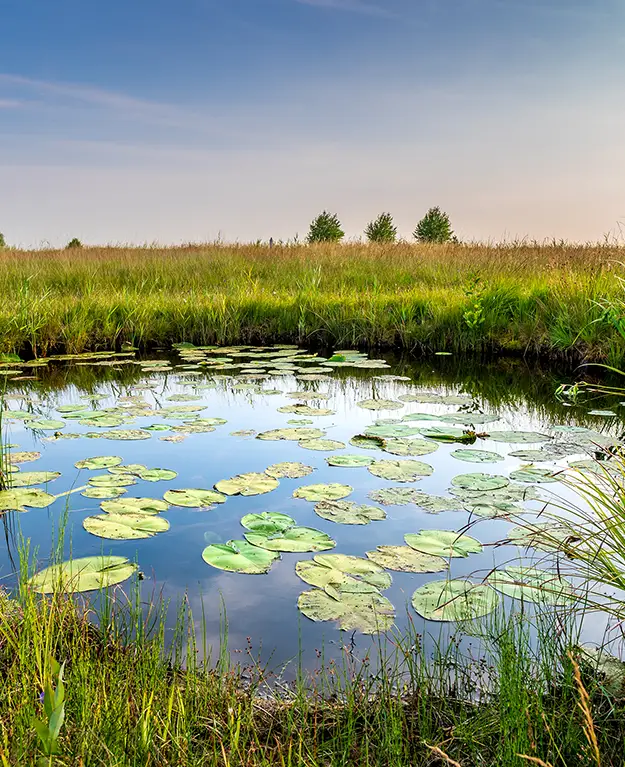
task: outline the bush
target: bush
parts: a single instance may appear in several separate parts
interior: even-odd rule
[[[396,241],[397,229],[393,222],[393,219],[390,213],[382,213],[374,220],[369,223],[365,230],[365,235],[370,242],[379,243],[387,243]]]
[[[77,238],[72,238],[74,239],[70,240],[66,246],[66,249],[81,248],[82,248],[82,244],[80,240]]]
[[[2,248],[6,247],[6,243],[4,235],[0,231],[0,248]]]
[[[452,241],[458,242],[452,230],[448,214],[441,211],[439,207],[432,207],[418,223],[413,235],[419,242],[440,243],[444,243]]]
[[[307,243],[332,242],[339,242],[344,236],[344,232],[337,216],[324,211],[313,220],[310,226],[307,238]]]

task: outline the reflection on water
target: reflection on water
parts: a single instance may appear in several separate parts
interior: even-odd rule
[[[460,411],[493,414],[498,420],[475,428],[479,432],[510,430],[556,435],[554,425],[580,425],[617,438],[622,430],[622,406],[608,398],[568,407],[554,399],[555,388],[570,378],[514,359],[485,364],[441,356],[424,360],[386,357],[390,366],[377,368],[331,367],[310,375],[330,376],[328,380],[295,380],[320,365],[318,358],[297,360],[298,371],[291,370],[287,353],[282,364],[264,366],[267,378],[256,380],[262,357],[245,373],[246,358],[229,368],[197,367],[192,354],[188,359],[172,358],[161,368],[134,364],[134,356],[107,360],[106,366],[57,361],[7,378],[6,408],[66,423],[57,433],[82,435],[74,439],[54,437],[55,429],[33,429],[4,413],[4,440],[20,451],[41,451],[41,459],[20,465],[21,471],[60,471],[62,476],[44,488],[55,495],[84,485],[95,473],[76,470],[75,462],[96,455],[117,455],[127,464],[137,463],[176,471],[176,479],[152,483],[139,480],[122,497],[162,497],[165,491],[178,488],[212,488],[216,482],[246,472],[260,472],[276,462],[297,461],[312,466],[315,472],[301,479],[285,479],[270,493],[248,497],[234,496],[208,510],[171,506],[166,513],[171,529],[148,540],[111,541],[90,535],[81,524],[86,517],[100,512],[99,501],[76,492],[58,499],[50,508],[3,514],[5,539],[0,556],[0,576],[9,589],[15,582],[16,543],[23,535],[38,552],[39,566],[44,566],[63,510],[70,508],[64,553],[79,556],[114,553],[136,560],[145,578],[140,585],[146,601],[155,592],[176,603],[187,593],[199,633],[218,646],[222,600],[227,612],[230,648],[245,648],[249,636],[256,649],[262,642],[263,656],[281,665],[302,651],[303,662],[314,665],[316,649],[332,656],[345,638],[332,622],[313,623],[298,612],[298,595],[310,587],[296,576],[295,564],[314,555],[285,553],[266,575],[243,575],[215,569],[201,559],[205,546],[242,538],[241,518],[248,513],[271,511],[291,515],[299,525],[319,529],[337,540],[334,552],[361,556],[380,545],[404,545],[404,535],[426,529],[461,530],[469,521],[468,510],[431,514],[413,504],[384,506],[387,519],[360,526],[335,524],[315,514],[314,503],[292,497],[296,487],[314,483],[345,483],[354,487],[348,500],[371,504],[368,493],[400,484],[373,475],[365,468],[328,467],[328,455],[354,454],[403,460],[396,455],[349,445],[350,439],[381,421],[398,420],[415,413],[439,416]],[[540,443],[513,444],[480,438],[472,447],[497,453],[502,459],[495,463],[464,463],[451,456],[462,445],[440,442],[436,451],[418,458],[433,467],[433,473],[417,482],[401,485],[439,496],[448,496],[452,477],[472,471],[507,475],[525,463],[509,452],[542,447]],[[484,544],[483,553],[451,560],[451,576],[481,578],[498,564],[520,556],[516,545],[488,546],[505,538],[514,522],[499,518],[478,520],[469,533]],[[444,636],[454,628],[421,619],[410,606],[411,594],[423,584],[443,578],[445,574],[393,572],[393,584],[385,593],[397,610],[396,626],[400,629],[411,619],[420,632]],[[291,441],[262,441],[254,434],[294,425],[292,421],[304,420],[347,447],[331,452],[306,449]],[[135,408],[134,423],[102,429],[73,420],[66,405],[82,404],[96,413],[111,407]],[[185,433],[180,416],[155,411],[184,405],[203,408],[186,415],[187,420],[217,418],[227,421],[206,433]],[[322,417],[277,411],[299,401],[285,395],[296,390],[330,395],[327,399],[302,398],[301,403],[334,411]],[[89,433],[151,427],[161,426],[142,441],[118,441],[84,436]],[[426,391],[444,395],[463,394],[470,403],[406,402],[397,398]],[[359,407],[356,403],[369,399],[399,401],[402,408],[376,411]],[[570,455],[537,465],[559,469],[579,455]],[[556,482],[543,491],[566,495],[567,490]],[[522,507],[539,512],[544,503],[526,500]],[[615,417],[589,415],[589,411],[613,409]],[[353,639],[364,649],[372,639],[359,634]],[[429,428],[437,421],[427,420],[420,425]]]

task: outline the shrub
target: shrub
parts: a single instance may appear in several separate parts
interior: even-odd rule
[[[0,232],[0,248],[2,248],[6,247],[6,243],[5,238],[2,232]]]
[[[66,249],[80,248],[83,246],[82,245],[81,241],[77,238],[72,238],[74,239],[70,240],[66,246]]]
[[[339,242],[344,236],[344,232],[337,216],[324,211],[313,220],[310,226],[307,238],[308,243],[331,242]]]
[[[439,243],[443,243],[452,241],[457,242],[452,230],[448,214],[441,211],[439,207],[432,207],[418,223],[412,235],[420,242]]]
[[[379,243],[395,242],[397,234],[397,227],[394,226],[393,219],[390,213],[382,213],[374,220],[369,223],[365,230],[365,235],[370,242]]]

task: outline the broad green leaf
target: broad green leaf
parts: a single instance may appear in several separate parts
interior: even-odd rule
[[[361,435],[357,435],[350,439],[350,444],[355,447],[374,450],[383,449],[384,443],[384,439],[380,437]]]
[[[310,440],[318,439],[324,436],[324,431],[319,429],[302,427],[304,428],[290,428],[276,429],[260,433],[256,438],[261,440],[270,441],[287,440],[291,441]]]
[[[337,620],[341,630],[350,631],[358,630],[366,634],[372,634],[388,630],[392,627],[395,613],[392,603],[379,593],[349,593],[342,594],[339,590],[334,597],[319,589],[313,590],[301,593],[298,599],[298,607],[305,616],[314,621]]]
[[[315,513],[319,516],[330,521],[341,524],[362,525],[368,524],[372,521],[378,521],[386,518],[386,514],[383,510],[373,506],[362,505],[349,501],[338,500],[334,501],[325,500],[318,503],[315,507]]]
[[[374,462],[374,459],[368,456],[353,454],[343,454],[329,457],[325,459],[330,466],[351,468],[358,467],[364,467],[368,466]]]
[[[299,441],[298,445],[303,448],[318,451],[332,451],[345,448],[345,443],[336,440],[322,439],[308,439]]]
[[[376,425],[367,428],[363,436],[370,437],[390,438],[403,437],[409,437],[417,435],[421,433],[421,430],[417,427],[410,426],[404,423],[397,423],[399,424],[381,425]]]
[[[7,453],[6,456],[10,464],[18,464],[35,461],[41,457],[41,453],[32,451],[32,452],[21,451],[19,452]]]
[[[551,471],[545,468],[528,466],[510,473],[510,478],[518,482],[533,483],[549,483],[558,481],[558,477]]]
[[[115,456],[99,456],[81,460],[75,463],[75,467],[79,469],[95,470],[106,469],[119,466],[123,460],[121,457]]]
[[[150,482],[165,481],[169,481],[174,479],[178,476],[177,472],[167,469],[158,468],[154,469],[148,469],[138,472],[137,475],[141,480]]]
[[[460,489],[477,492],[492,491],[504,488],[509,485],[509,480],[506,476],[485,474],[477,472],[473,473],[458,475],[451,480],[453,486]]]
[[[448,562],[441,557],[418,552],[408,546],[378,546],[376,550],[366,552],[366,556],[372,561],[382,567],[388,569],[406,572],[423,573],[441,572],[448,569]]]
[[[440,447],[435,442],[422,439],[395,438],[393,439],[387,439],[383,441],[382,449],[386,452],[394,455],[403,456],[421,456],[433,453]]]
[[[211,544],[203,550],[202,557],[206,563],[214,567],[231,572],[250,574],[260,574],[267,573],[274,561],[280,558],[279,553],[270,551],[254,546],[243,540],[232,540],[224,544]]]
[[[278,480],[264,473],[258,473],[252,472],[247,474],[238,475],[230,479],[218,481],[214,486],[216,490],[225,495],[230,496],[236,495],[249,496],[253,496],[267,493],[272,491],[279,486]]]
[[[472,553],[481,553],[483,549],[482,544],[474,538],[453,531],[435,530],[423,530],[416,534],[406,534],[403,539],[410,547],[419,552],[447,558],[452,557],[466,557]]]
[[[37,472],[21,472],[17,473],[13,472],[9,472],[9,481],[12,488],[22,488],[39,484],[46,484],[55,480],[62,475],[60,472],[52,471],[41,471]]]
[[[103,432],[97,435],[102,438],[111,440],[128,441],[136,441],[150,439],[151,433],[140,429],[132,429],[130,430],[119,430]]]
[[[509,501],[500,501],[478,502],[467,503],[465,507],[471,514],[486,518],[503,518],[523,514],[525,510]]]
[[[284,462],[270,465],[264,472],[269,476],[277,479],[286,478],[292,478],[290,479],[300,478],[308,475],[313,472],[313,467],[297,462]]]
[[[325,500],[340,500],[346,497],[353,492],[353,487],[347,485],[334,483],[328,484],[314,484],[297,488],[293,493],[293,497],[315,502]]]
[[[90,486],[97,487],[127,487],[136,484],[136,476],[129,474],[105,474],[91,477],[88,482]]]
[[[499,430],[501,431],[489,431],[488,438],[494,441],[509,443],[535,443],[546,442],[550,440],[550,437],[536,432]]]
[[[38,572],[30,581],[32,587],[39,593],[51,593],[57,591],[62,591],[67,593],[92,591],[118,584],[128,579],[138,569],[136,564],[130,562],[127,558],[120,556],[91,556],[71,560],[58,564],[52,565]]]
[[[111,500],[103,501],[100,505],[103,511],[116,516],[127,514],[135,514],[139,513],[147,515],[151,515],[166,511],[169,507],[169,504],[162,500],[149,498],[125,498],[121,500]]]
[[[487,585],[475,585],[466,580],[458,579],[457,580],[435,581],[420,587],[413,593],[412,604],[416,612],[428,620],[439,621],[461,621],[472,620],[486,615],[495,609],[499,601],[496,592]]]
[[[164,493],[163,497],[166,502],[175,506],[193,508],[211,508],[214,503],[223,503],[227,500],[224,495],[213,490],[203,489],[186,489],[179,489],[169,490]]]
[[[573,592],[571,586],[567,581],[556,574],[530,566],[507,566],[490,573],[486,581],[494,589],[510,597],[528,602],[559,605],[566,605],[572,601]]]
[[[128,540],[148,538],[169,529],[169,522],[162,517],[144,513],[111,514],[107,513],[88,517],[83,520],[83,527],[90,533],[102,538],[117,540]]]
[[[272,551],[293,552],[304,552],[329,550],[336,546],[336,542],[324,532],[308,527],[291,527],[283,531],[270,534],[265,534],[258,532],[245,533],[246,540],[253,545]]]
[[[419,461],[407,459],[408,460],[382,460],[374,462],[368,467],[368,471],[375,476],[389,480],[401,482],[415,482],[426,476],[430,476],[433,472],[433,467],[428,464]]]
[[[51,505],[55,501],[55,496],[38,489],[13,489],[0,491],[0,512],[9,510],[26,511],[26,508],[45,508]]]
[[[572,550],[580,543],[581,539],[577,538],[571,534],[571,530],[554,522],[548,522],[521,525],[513,528],[508,532],[508,541],[524,548],[532,548],[545,551]]]
[[[494,452],[467,448],[461,448],[451,452],[450,455],[458,460],[474,463],[488,463],[504,461],[506,457]]]
[[[278,407],[277,412],[305,416],[327,416],[334,415],[335,411],[325,408],[317,408],[302,404],[295,404],[293,405]]]
[[[375,501],[384,505],[406,505],[416,503],[423,494],[412,488],[394,487],[371,491],[367,496]]]
[[[245,515],[241,520],[241,525],[251,531],[270,535],[277,532],[281,532],[296,525],[295,521],[291,516],[276,512],[263,512],[261,513],[254,513]]]
[[[300,561],[296,565],[296,574],[308,584],[324,589],[330,584],[341,584],[351,579],[365,583],[377,589],[383,590],[389,588],[392,582],[392,576],[378,565],[364,558],[342,554],[318,554],[311,560]]]
[[[381,410],[394,410],[404,408],[404,403],[385,399],[368,399],[356,402],[356,405],[365,409],[378,411]]]
[[[66,425],[64,421],[49,419],[40,419],[38,420],[27,420],[24,425],[28,428],[35,430],[48,430],[57,431],[66,427]]]
[[[124,487],[98,487],[88,486],[81,493],[81,495],[88,498],[103,499],[114,499],[124,495],[128,490]]]

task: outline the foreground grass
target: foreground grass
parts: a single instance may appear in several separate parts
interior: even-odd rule
[[[332,767],[342,765],[384,765],[390,767],[448,764],[521,767],[529,755],[555,767],[622,765],[625,705],[619,690],[610,689],[599,675],[588,675],[586,666],[575,663],[574,632],[569,633],[567,619],[545,613],[533,619],[539,639],[530,642],[530,617],[494,618],[468,656],[455,641],[427,658],[416,630],[380,643],[377,657],[356,658],[347,639],[342,662],[326,664],[288,685],[274,677],[249,652],[245,666],[229,667],[225,646],[213,665],[197,661],[208,649],[196,643],[189,611],[183,607],[172,635],[165,633],[162,606],[141,607],[136,589],[130,597],[100,598],[98,615],[88,612],[81,598],[58,595],[43,598],[30,592],[24,581],[16,600],[0,600],[0,765],[178,765]],[[52,675],[52,657],[65,664],[65,716],[56,757],[41,759],[32,720],[45,718],[39,694]]]
[[[625,352],[625,326],[619,312],[605,310],[619,302],[624,291],[617,277],[624,250],[616,246],[518,245],[408,245],[375,246],[351,245],[261,247],[212,245],[175,248],[90,248],[78,250],[28,252],[9,250],[0,251],[0,352],[23,352],[44,355],[52,351],[76,352],[131,343],[146,349],[184,340],[200,344],[295,342],[320,345],[384,347],[453,351],[480,350],[560,356],[569,355],[618,364]]]

